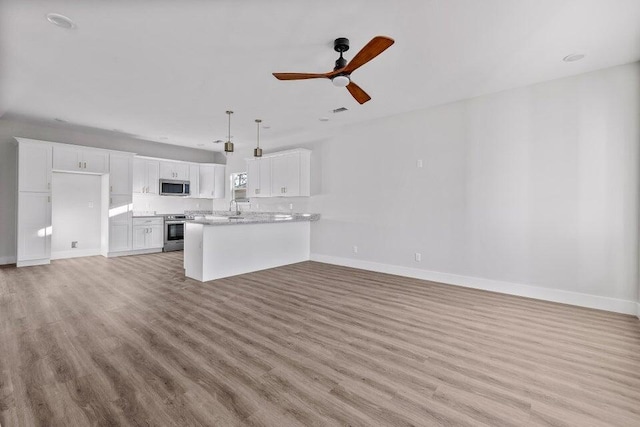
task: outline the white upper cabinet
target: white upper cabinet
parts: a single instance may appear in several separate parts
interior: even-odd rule
[[[49,192],[51,184],[52,162],[52,148],[50,144],[33,141],[23,141],[21,140],[19,144],[19,165],[18,170],[19,191],[36,192]]]
[[[163,179],[173,180],[188,181],[189,179],[189,164],[181,162],[161,161],[160,164],[160,178]]]
[[[215,180],[214,185],[214,194],[213,198],[217,199],[221,199],[225,197],[225,173],[226,169],[225,165],[214,165]]]
[[[108,173],[109,169],[109,154],[108,152],[92,150],[84,150],[81,152],[82,158],[82,164],[85,172],[90,173],[103,174]]]
[[[109,173],[109,152],[102,150],[81,148],[72,146],[62,145],[55,145],[53,148],[53,169],[57,171],[70,172],[79,172],[101,174]]]
[[[256,197],[271,197],[271,163],[272,159],[268,157],[258,159],[251,159],[247,160],[247,197],[251,198]]]
[[[199,198],[199,182],[200,164],[190,164],[189,167],[190,197],[193,198]]]
[[[132,194],[132,183],[133,161],[133,156],[129,154],[121,154],[111,153],[110,156],[109,167],[110,193],[115,194],[128,195]]]
[[[225,197],[225,165],[209,164],[199,164],[199,190],[200,198],[216,199]]]
[[[261,158],[247,159],[247,196],[251,198],[256,197],[289,197],[310,196],[310,151],[305,149],[295,149],[288,151],[270,154]]]
[[[159,194],[159,162],[155,160],[140,158],[135,158],[133,164],[133,192],[139,194]]]

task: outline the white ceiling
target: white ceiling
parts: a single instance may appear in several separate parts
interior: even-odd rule
[[[304,142],[337,132],[341,126],[516,87],[640,60],[640,0],[325,0],[321,2],[301,0],[134,0],[0,0],[0,112],[40,120],[64,119],[67,123],[131,134],[143,139],[193,147],[221,150],[223,144],[213,145],[213,139],[226,139],[226,109],[233,109],[232,130],[236,144],[251,146],[255,143],[255,117],[272,127],[260,133],[265,146]],[[375,35],[388,35],[397,41],[392,47],[351,76],[372,97],[372,101],[360,106],[344,88],[334,88],[329,80],[277,81],[271,72],[323,72],[331,70],[337,55],[331,48],[334,37],[349,37],[352,49],[344,55],[348,60]],[[51,11],[73,18],[78,28],[66,31],[47,22],[44,16]],[[568,64],[561,59],[571,53],[587,53],[584,60]],[[334,115],[330,110],[344,106],[350,111]],[[318,121],[325,115],[330,122]]]

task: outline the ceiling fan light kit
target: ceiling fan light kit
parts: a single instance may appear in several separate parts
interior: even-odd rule
[[[337,38],[334,42],[334,50],[340,54],[340,57],[336,60],[334,70],[326,73],[273,73],[274,77],[280,80],[296,80],[322,78],[330,79],[335,86],[340,87],[346,87],[352,96],[361,104],[363,104],[371,99],[369,95],[351,80],[350,76],[352,72],[373,59],[392,45],[394,44],[394,40],[386,36],[376,36],[370,41],[348,62],[343,57],[343,53],[349,50],[349,40],[346,38]]]

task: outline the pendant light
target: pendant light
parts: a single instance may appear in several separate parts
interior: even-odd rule
[[[231,114],[233,114],[233,111],[227,109],[226,113],[228,116],[228,139],[224,146],[224,151],[229,154],[234,152],[234,145],[231,141],[230,123],[231,121]]]
[[[261,119],[255,119],[255,121],[257,125],[257,146],[254,150],[254,157],[262,157],[262,150],[259,146],[260,124],[262,121]]]

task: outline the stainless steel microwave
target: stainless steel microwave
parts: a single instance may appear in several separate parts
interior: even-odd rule
[[[161,179],[160,182],[160,195],[169,196],[190,196],[190,181],[169,180]]]

